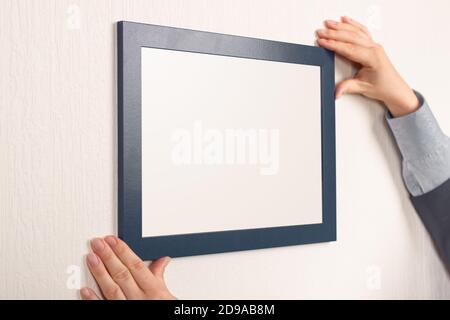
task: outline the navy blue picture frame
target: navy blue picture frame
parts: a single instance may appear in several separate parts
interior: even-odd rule
[[[117,23],[118,51],[118,234],[143,260],[150,260],[163,256],[177,257],[304,244],[332,241],[336,241],[336,199],[335,152],[334,54],[322,48],[260,39],[131,22],[122,21]],[[147,47],[264,60],[319,66],[321,70],[322,185],[322,223],[315,224],[213,232],[149,237],[142,237],[142,205],[141,108],[141,47]]]

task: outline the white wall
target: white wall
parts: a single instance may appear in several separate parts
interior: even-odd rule
[[[73,265],[81,267],[81,283],[93,284],[92,278],[87,274],[83,258],[88,249],[88,238],[115,232],[117,206],[115,40],[115,21],[129,20],[308,44],[314,42],[314,30],[320,27],[323,19],[348,14],[369,25],[390,54],[394,62],[410,83],[427,97],[443,128],[450,133],[450,109],[447,94],[450,90],[450,49],[448,15],[450,4],[447,0],[388,1],[332,0],[265,1],[101,0],[0,0],[0,298],[78,298],[78,291],[67,288],[67,268]],[[383,111],[378,105],[358,97],[345,97],[337,103],[337,129],[338,241],[333,243],[175,259],[168,269],[167,280],[174,293],[182,298],[450,298],[450,281],[409,201],[401,180],[399,156],[383,121]],[[337,61],[337,80],[351,75],[352,69],[346,62]]]

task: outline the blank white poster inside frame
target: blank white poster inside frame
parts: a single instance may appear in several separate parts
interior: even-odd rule
[[[142,228],[143,236],[154,236],[322,223],[320,67],[287,63],[149,48],[142,48]]]

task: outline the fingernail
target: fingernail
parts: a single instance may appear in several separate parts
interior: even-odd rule
[[[80,290],[80,294],[85,297],[89,297],[90,296],[90,292],[87,288],[83,288]]]
[[[327,23],[331,25],[335,26],[339,23],[333,20],[326,20],[326,24]]]
[[[105,245],[104,244],[103,240],[98,238],[96,238],[92,240],[91,243],[92,248],[96,251],[101,251],[103,250]]]
[[[99,262],[98,257],[93,253],[89,253],[87,256],[88,263],[92,266],[94,266],[98,264]]]
[[[316,31],[317,33],[322,34],[326,34],[327,32],[327,30],[325,29],[320,29]]]
[[[117,240],[115,236],[109,236],[105,237],[105,239],[106,243],[110,246],[115,246],[117,244]]]

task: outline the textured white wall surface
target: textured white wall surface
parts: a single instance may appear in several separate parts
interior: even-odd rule
[[[77,275],[82,285],[95,283],[83,264],[90,237],[116,233],[117,199],[117,177],[115,21],[128,20],[307,44],[314,44],[314,30],[320,27],[323,19],[347,14],[369,25],[378,41],[383,43],[395,64],[411,85],[425,95],[445,131],[450,134],[450,112],[448,96],[450,81],[449,1],[329,0],[214,1],[152,0],[0,0],[0,298],[26,298],[77,299]],[[337,170],[338,242],[174,259],[167,271],[167,281],[174,294],[181,298],[411,298],[450,298],[450,280],[409,200],[401,179],[399,154],[383,121],[383,110],[379,105],[359,97],[345,97],[337,103]],[[337,80],[350,76],[354,70],[347,62],[337,59]]]

